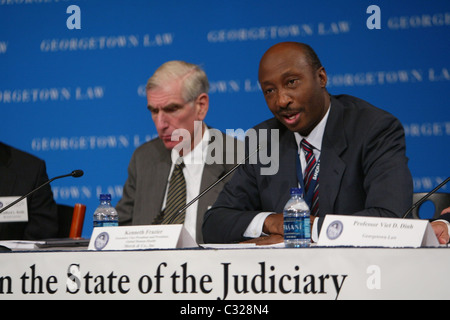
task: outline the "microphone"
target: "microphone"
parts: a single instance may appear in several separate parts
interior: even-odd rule
[[[75,178],[82,177],[84,174],[85,173],[81,170],[75,170],[69,175],[71,175]]]
[[[17,200],[11,203],[7,206],[1,209],[0,210],[0,214],[4,212],[13,206],[29,196],[42,188],[55,180],[71,176],[75,178],[78,178],[84,175],[84,172],[81,170],[74,170],[69,174],[58,176],[53,178],[49,180],[43,184]]]
[[[450,181],[450,177],[447,178],[447,179],[440,184],[434,189],[428,193],[413,205],[404,215],[402,219],[405,219],[415,208],[419,206],[424,202],[432,195],[441,188],[449,181]]]
[[[191,201],[181,208],[178,212],[179,215],[202,197],[212,189],[218,184],[228,177],[230,175],[239,167],[247,161],[261,149],[261,147],[259,144],[258,147],[253,153],[246,157],[246,158],[236,165],[231,169],[224,175],[219,179],[207,188]]]

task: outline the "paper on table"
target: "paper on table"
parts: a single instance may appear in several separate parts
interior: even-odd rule
[[[207,249],[235,249],[256,248],[283,248],[285,247],[284,243],[280,243],[271,245],[257,245],[253,243],[234,243],[232,244],[201,244],[200,246]]]
[[[39,244],[43,244],[46,242],[42,241],[22,241],[12,240],[10,241],[0,241],[0,245],[8,248],[12,250],[22,249],[26,250],[27,249],[37,249],[37,245]]]

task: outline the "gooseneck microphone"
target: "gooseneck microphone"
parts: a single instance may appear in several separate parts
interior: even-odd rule
[[[219,179],[207,188],[191,201],[181,208],[178,212],[179,215],[202,197],[218,184],[225,179],[231,174],[239,167],[247,161],[261,149],[261,145],[258,145],[258,148],[251,154],[246,157],[246,158],[236,165],[225,174]]]
[[[4,212],[13,206],[29,196],[55,180],[71,176],[75,178],[78,178],[84,175],[84,172],[81,170],[74,170],[69,174],[58,176],[51,179],[46,182],[22,197],[15,201],[11,203],[7,206],[1,209],[0,210],[0,214]]]
[[[424,202],[432,195],[441,188],[449,181],[450,181],[450,177],[447,178],[447,179],[440,184],[434,189],[428,193],[418,201],[404,214],[403,219],[405,219],[415,208],[419,206]]]
[[[84,174],[85,173],[81,170],[75,170],[70,174],[68,175],[55,178],[54,179],[62,178],[63,177],[70,176],[70,175],[75,178],[82,177]]]

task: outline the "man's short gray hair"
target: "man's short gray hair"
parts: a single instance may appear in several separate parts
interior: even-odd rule
[[[152,89],[159,88],[172,81],[182,80],[182,96],[185,102],[192,102],[201,94],[205,93],[207,94],[209,90],[209,81],[204,71],[197,65],[181,61],[169,61],[159,67],[148,81],[146,87],[147,91]]]

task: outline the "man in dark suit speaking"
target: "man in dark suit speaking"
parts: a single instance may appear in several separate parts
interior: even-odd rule
[[[275,117],[255,127],[256,131],[267,128],[268,138],[275,129],[279,135],[279,170],[275,175],[260,175],[261,163],[246,164],[238,170],[219,196],[213,207],[205,216],[203,231],[205,242],[217,243],[238,242],[253,238],[256,243],[269,244],[283,241],[283,208],[290,196],[289,189],[300,185],[304,186],[310,158],[314,157],[314,181],[315,187],[311,187],[305,197],[312,211],[313,232],[319,230],[323,219],[317,219],[329,214],[388,217],[401,217],[412,204],[413,182],[407,163],[404,131],[400,122],[392,115],[360,99],[347,95],[331,96],[327,91],[327,74],[315,52],[306,44],[289,42],[278,44],[270,48],[261,59],[259,70],[259,81],[268,106]]]

